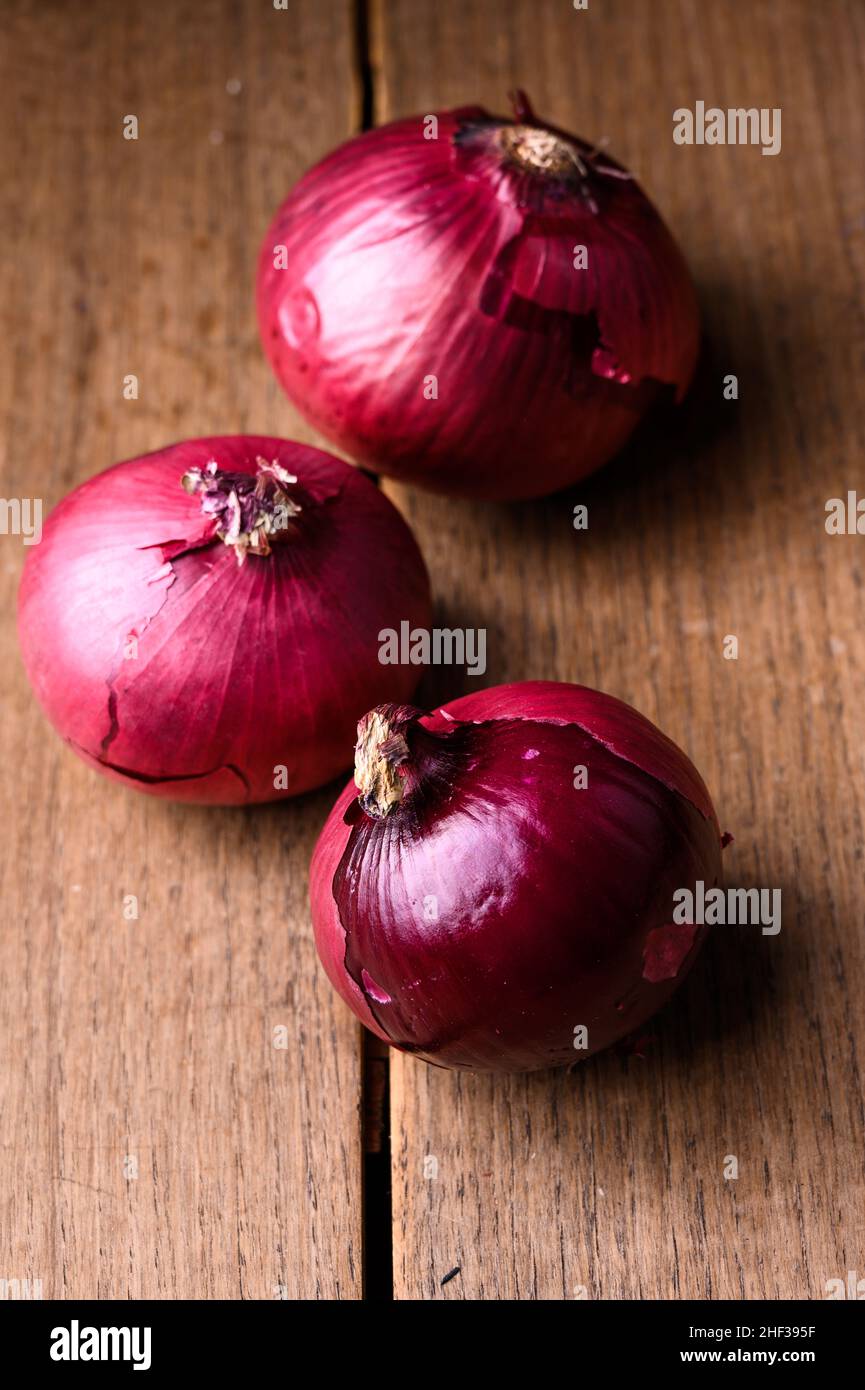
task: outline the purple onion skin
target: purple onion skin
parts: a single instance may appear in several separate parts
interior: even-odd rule
[[[639,186],[615,161],[533,116],[526,126],[472,107],[438,114],[437,139],[425,138],[429,118],[415,116],[364,134],[342,145],[303,177],[280,208],[261,248],[257,294],[260,330],[265,350],[286,393],[316,427],[357,461],[434,491],[468,497],[515,499],[546,494],[588,476],[617,452],[665,385],[680,399],[693,375],[699,340],[699,313],[689,271],[669,231]],[[553,139],[578,162],[550,170],[527,169],[501,142],[527,130],[531,139]],[[575,247],[586,246],[588,265],[575,269]]]
[[[80,485],[57,506],[46,522],[42,542],[28,553],[19,596],[19,634],[25,668],[38,699],[56,730],[84,760],[106,776],[154,796],[208,804],[240,804],[284,798],[320,786],[349,766],[357,720],[373,699],[411,697],[419,668],[382,666],[378,661],[379,631],[405,620],[426,628],[432,616],[426,567],[411,533],[392,503],[359,471],[323,451],[267,436],[221,436],[190,440],[117,465]],[[259,475],[258,459],[277,463],[296,478],[285,494],[300,507],[266,553],[247,553],[240,564],[236,548],[215,536],[215,527],[231,515],[220,511],[220,499],[185,490],[182,478],[201,474],[213,459],[232,481],[221,501]],[[239,519],[249,521],[251,498],[242,494]]]
[[[436,1065],[461,1069],[516,1072],[567,1065],[600,1051],[638,1028],[664,1004],[688,973],[708,928],[672,926],[675,889],[721,882],[721,835],[705,784],[684,754],[643,716],[612,697],[576,685],[530,682],[481,691],[428,714],[386,706],[409,746],[402,801],[380,819],[361,810],[354,782],[342,792],[321,834],[311,865],[311,901],[317,948],[330,981],[365,1025],[391,1044]],[[588,1049],[575,1050],[575,1028],[588,1027]],[[588,768],[588,787],[576,790],[574,768]]]

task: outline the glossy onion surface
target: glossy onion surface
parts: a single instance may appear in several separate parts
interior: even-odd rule
[[[317,845],[311,867],[311,906],[319,954],[331,982],[365,1025],[399,1048],[446,1067],[518,1071],[570,1064],[606,1047],[638,1027],[665,1002],[688,972],[707,928],[674,921],[674,892],[703,880],[707,888],[721,881],[721,836],[705,783],[683,752],[645,718],[613,697],[574,685],[532,682],[480,691],[425,715],[408,707],[384,706],[360,722],[356,777],[337,800]]]
[[[676,244],[650,201],[621,165],[576,137],[539,121],[522,97],[512,122],[474,107],[405,119],[364,134],[343,145],[304,175],[280,208],[263,242],[258,275],[258,313],[263,346],[286,393],[317,427],[357,461],[435,491],[487,498],[521,498],[549,493],[591,473],[617,452],[664,386],[680,398],[691,378],[698,350],[699,322],[693,284]]]

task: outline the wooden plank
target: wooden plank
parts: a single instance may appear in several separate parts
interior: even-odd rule
[[[784,926],[778,937],[720,928],[680,998],[657,1020],[646,1056],[604,1055],[568,1073],[506,1078],[455,1076],[395,1055],[391,1065],[396,1297],[408,1298],[814,1297],[862,1263],[865,1235],[863,1116],[862,743],[861,538],[826,536],[824,502],[861,483],[862,295],[865,261],[861,99],[865,12],[843,1],[764,3],[604,0],[579,13],[559,0],[441,0],[434,6],[391,0],[374,9],[377,120],[475,102],[502,111],[508,88],[526,87],[540,113],[609,147],[638,174],[687,250],[705,312],[707,349],[702,378],[679,418],[647,431],[605,473],[567,495],[520,507],[454,503],[391,487],[416,527],[447,622],[488,628],[488,683],[533,677],[584,681],[629,700],[658,722],[696,759],[736,840],[726,859],[731,883],[783,888]],[[750,147],[675,147],[672,111],[701,99],[708,105],[783,108],[783,151],[773,159]],[[430,703],[472,684],[453,673],[427,686]],[[590,531],[576,535],[570,521],[577,500],[590,506]],[[739,374],[740,401],[721,400],[721,376]],[[739,660],[721,658],[727,633],[739,636]],[[729,1154],[738,1157],[738,1180],[723,1177]]]
[[[43,1297],[359,1297],[361,1288],[360,1030],[336,1001],[315,963],[305,894],[308,855],[336,788],[279,808],[226,811],[164,805],[100,780],[61,746],[34,705],[17,658],[12,617],[23,549],[17,537],[2,538],[2,777],[7,816],[2,861],[3,934],[0,943],[0,1277],[42,1281]],[[4,6],[3,123],[4,127],[1,413],[4,497],[42,497],[47,510],[72,485],[111,463],[184,436],[245,430],[312,437],[282,398],[260,351],[252,296],[257,251],[270,215],[296,176],[355,127],[358,103],[350,0],[295,0],[289,12],[216,0],[178,0],[170,5],[100,1],[83,7],[17,3]],[[123,377],[139,376],[139,400],[123,400]],[[123,117],[138,116],[139,140],[122,139]],[[123,918],[125,895],[139,899],[138,920]],[[273,1029],[286,1028],[286,1048],[275,1048]]]

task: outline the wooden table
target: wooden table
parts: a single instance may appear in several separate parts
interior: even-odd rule
[[[307,859],[335,788],[277,807],[226,812],[162,804],[98,779],[51,735],[27,688],[16,652],[13,611],[23,545],[3,535],[2,774],[5,796],[0,954],[0,1277],[41,1280],[44,1297],[360,1298],[392,1294],[409,1298],[825,1297],[826,1280],[865,1272],[863,1101],[863,599],[865,538],[826,535],[825,502],[863,485],[865,209],[862,114],[865,9],[853,0],[594,0],[580,13],[565,0],[289,0],[287,13],[251,0],[98,1],[74,6],[13,0],[4,6],[2,354],[2,495],[54,502],[91,472],[179,437],[248,430],[315,439],[278,391],[259,348],[251,293],[257,250],[270,214],[299,173],[362,123],[477,101],[500,111],[517,84],[550,119],[611,145],[662,208],[694,268],[706,319],[706,359],[689,405],[575,493],[524,506],[460,504],[389,486],[428,555],[440,615],[488,630],[488,683],[531,677],[585,681],[631,701],[682,743],[703,771],[734,842],[726,862],[733,883],[783,888],[783,932],[773,939],[747,928],[717,932],[682,994],[652,1026],[644,1055],[605,1054],[571,1072],[510,1078],[454,1076],[399,1055],[376,1057],[316,966],[306,902]],[[783,108],[783,151],[673,144],[672,111],[695,104]],[[453,671],[424,682],[429,703],[466,687]],[[376,1105],[389,1066],[389,1117],[376,1155]],[[390,1129],[392,1240],[382,1174]],[[571,527],[575,501],[589,505],[589,531]],[[739,401],[722,399],[725,374],[738,375]],[[121,138],[125,115],[139,117],[138,141]],[[128,373],[139,376],[138,400],[122,397]],[[739,637],[738,660],[722,656],[726,635]],[[139,898],[139,919],[124,918],[127,894]]]

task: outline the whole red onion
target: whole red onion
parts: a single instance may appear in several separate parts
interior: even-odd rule
[[[615,161],[576,137],[539,120],[519,93],[514,121],[473,107],[401,120],[346,142],[304,176],[280,208],[262,246],[258,279],[259,324],[265,349],[287,394],[318,428],[351,455],[385,473],[443,493],[490,498],[521,498],[548,493],[585,477],[617,452],[664,384],[681,397],[692,376],[698,348],[698,309],[687,266],[664,223],[635,181]]]
[[[357,719],[373,700],[410,697],[419,673],[417,667],[380,665],[377,633],[402,621],[428,626],[431,610],[427,573],[414,539],[393,505],[357,470],[320,450],[270,437],[240,436],[194,439],[116,465],[75,489],[49,516],[40,545],[30,551],[20,590],[19,631],[25,666],[36,694],[56,729],[89,764],[143,791],[186,801],[224,803],[263,801],[304,791],[329,780],[349,763]]]
[[[615,698],[575,685],[531,681],[477,692],[425,716],[411,707],[384,705],[360,720],[354,779],[335,804],[314,852],[311,870],[311,907],[320,958],[333,985],[367,1027],[396,1046],[444,1067],[520,1071],[571,1063],[602,1049],[639,1026],[667,1000],[692,964],[707,928],[674,923],[674,891],[719,883],[721,836],[708,791],[687,757],[648,720]]]

